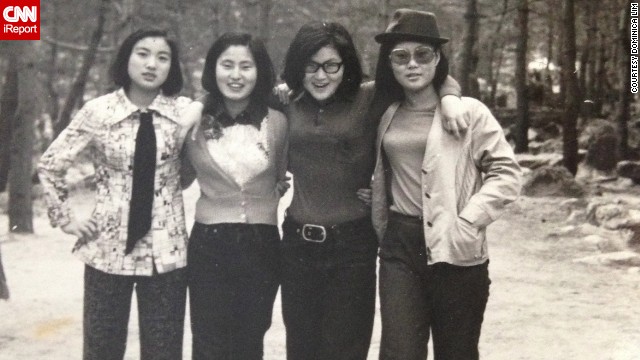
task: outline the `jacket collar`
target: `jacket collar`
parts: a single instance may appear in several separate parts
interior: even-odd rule
[[[127,118],[134,113],[139,112],[141,109],[130,101],[123,88],[120,88],[113,93],[115,99],[113,104],[108,104],[108,106],[113,106],[114,113],[110,118],[110,124],[112,125],[121,121]],[[179,112],[176,106],[174,98],[159,93],[147,108],[147,110],[155,112],[177,123],[179,119]]]

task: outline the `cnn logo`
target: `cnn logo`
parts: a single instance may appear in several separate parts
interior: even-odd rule
[[[8,22],[14,23],[19,21],[24,22],[30,21],[31,22],[36,22],[38,17],[38,8],[35,6],[28,7],[28,6],[19,7],[17,6],[7,6],[3,11],[3,18]]]
[[[2,12],[2,18],[0,18],[0,40],[40,40],[40,18],[39,14],[40,4],[40,0],[2,0],[0,3],[0,9]]]

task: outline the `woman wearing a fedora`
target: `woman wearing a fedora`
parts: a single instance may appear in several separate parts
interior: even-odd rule
[[[377,242],[370,215],[371,208],[360,199],[358,190],[369,186],[375,158],[373,145],[379,118],[389,104],[383,100],[373,105],[383,106],[376,115],[372,115],[373,83],[362,83],[362,71],[352,39],[346,29],[338,23],[317,21],[306,24],[299,29],[288,49],[282,76],[292,91],[292,100],[284,110],[289,120],[290,140],[288,169],[293,175],[294,195],[283,224],[282,257],[282,309],[286,331],[287,360],[366,360],[369,348],[375,311]],[[439,94],[459,94],[459,87],[451,78]],[[460,108],[461,100],[456,96],[446,96],[454,101],[454,111]]]
[[[470,126],[461,138],[442,132],[440,99],[437,93],[448,73],[448,62],[440,47],[449,40],[440,36],[434,14],[426,12],[402,9],[396,11],[387,30],[374,38],[381,44],[376,75],[377,95],[394,100],[380,120],[376,144],[377,157],[372,186],[373,196],[372,212],[374,225],[380,240],[380,292],[382,327],[380,359],[426,360],[429,334],[433,333],[434,359],[451,359],[470,360],[479,358],[478,345],[483,317],[489,293],[489,284],[486,227],[499,216],[507,204],[515,200],[520,190],[520,169],[500,126],[485,105],[473,98],[462,98],[462,104],[471,118]]]

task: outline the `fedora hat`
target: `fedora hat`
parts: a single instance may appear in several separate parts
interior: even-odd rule
[[[444,38],[440,36],[435,15],[430,12],[421,11],[409,9],[399,9],[394,12],[391,21],[385,32],[375,36],[375,40],[379,43],[393,42],[407,40],[425,41],[439,45],[448,42],[449,38]]]

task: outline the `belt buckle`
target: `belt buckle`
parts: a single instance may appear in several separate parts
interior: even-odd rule
[[[304,224],[302,228],[302,236],[304,240],[311,242],[319,243],[323,243],[326,239],[327,232],[325,227],[320,225]]]

